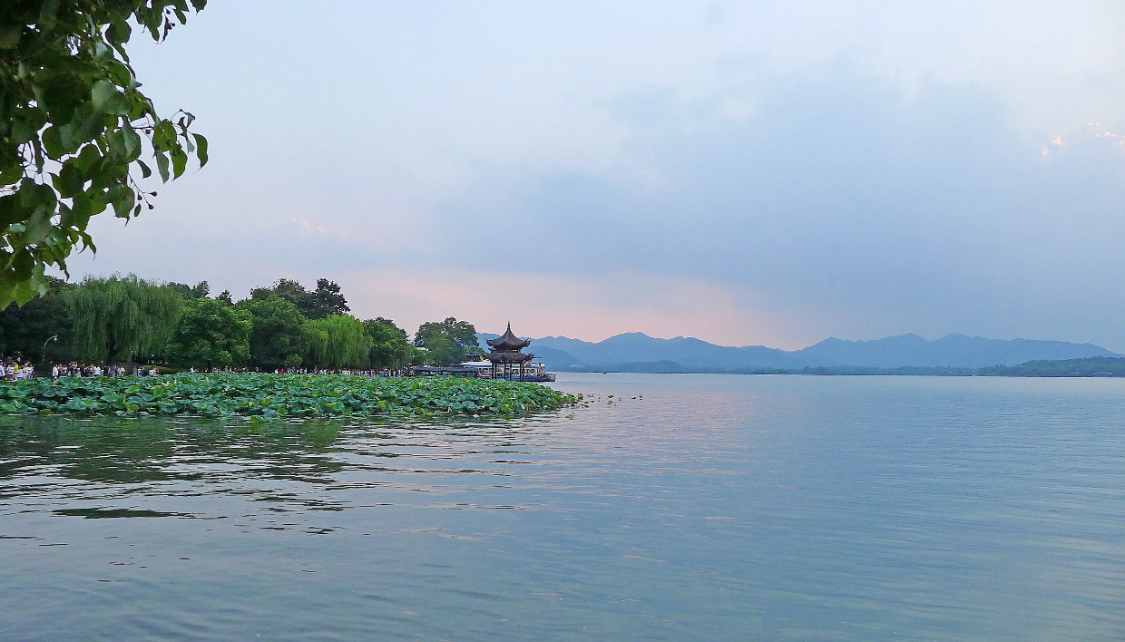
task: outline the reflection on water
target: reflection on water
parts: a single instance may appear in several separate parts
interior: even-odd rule
[[[71,420],[61,417],[9,418],[0,421],[0,478],[46,472],[63,478],[93,482],[131,484],[172,481],[212,481],[220,471],[210,467],[216,464],[248,467],[239,474],[318,481],[343,465],[327,455],[344,425],[336,421],[311,421],[303,423],[267,422],[223,422],[198,419],[176,420],[149,418],[126,420],[114,417]]]
[[[1115,381],[1016,381],[996,379],[587,375],[558,383],[569,391],[591,393],[592,405],[563,414],[504,422],[439,425],[325,421],[293,423],[204,420],[0,418],[0,629],[3,639],[346,640],[395,639],[558,640],[926,640],[1125,639],[1125,386]]]
[[[342,490],[387,486],[400,490],[433,491],[419,473],[433,474],[486,472],[465,467],[446,468],[443,463],[493,450],[504,457],[488,463],[507,465],[522,451],[512,449],[526,425],[536,423],[536,418],[517,423],[460,422],[441,425],[352,423],[343,420],[271,421],[145,418],[140,419],[31,417],[0,419],[0,480],[6,480],[0,498],[11,500],[30,497],[34,500],[22,512],[34,512],[54,502],[70,506],[77,501],[93,502],[96,506],[54,509],[53,514],[92,518],[225,516],[106,506],[106,502],[137,501],[141,498],[240,497],[246,500],[325,510],[340,510],[348,504],[336,498]],[[507,473],[487,471],[502,477]]]

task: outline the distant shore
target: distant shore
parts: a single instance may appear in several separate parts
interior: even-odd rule
[[[1038,360],[1012,366],[999,365],[980,368],[925,367],[909,366],[886,368],[859,366],[809,367],[797,369],[743,369],[689,368],[672,361],[642,362],[596,366],[574,366],[559,371],[578,373],[599,373],[704,374],[768,375],[812,375],[835,376],[843,375],[890,376],[990,376],[1013,377],[1125,377],[1125,357],[1090,357],[1064,360]]]

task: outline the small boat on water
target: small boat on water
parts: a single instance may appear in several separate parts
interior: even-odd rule
[[[555,374],[546,371],[545,365],[541,362],[528,362],[523,364],[523,381],[532,382],[552,382],[556,380]],[[493,378],[493,364],[489,361],[476,361],[459,364],[457,368],[475,371],[476,378],[487,379]],[[507,373],[497,367],[495,378],[520,381],[520,372],[518,368],[513,368]]]

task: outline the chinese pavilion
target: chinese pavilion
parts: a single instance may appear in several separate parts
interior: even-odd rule
[[[491,352],[483,357],[492,363],[491,376],[495,379],[499,370],[499,377],[512,380],[518,366],[518,380],[523,381],[525,363],[534,358],[534,354],[530,353],[524,354],[522,350],[530,345],[531,341],[520,339],[513,334],[509,322],[506,332],[496,339],[486,340]]]

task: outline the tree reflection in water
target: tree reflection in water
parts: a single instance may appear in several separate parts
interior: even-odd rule
[[[91,482],[134,484],[151,482],[220,480],[237,468],[240,476],[325,483],[346,464],[329,456],[345,423],[338,420],[314,420],[299,422],[225,422],[221,420],[145,418],[134,419],[106,418],[71,419],[59,417],[11,418],[0,418],[0,481],[43,474]]]

